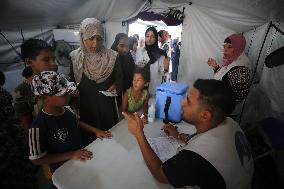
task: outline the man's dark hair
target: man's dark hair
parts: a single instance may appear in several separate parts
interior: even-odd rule
[[[52,51],[52,47],[49,44],[42,40],[38,39],[30,39],[26,41],[21,45],[21,56],[23,61],[25,61],[26,58],[29,58],[35,60],[41,50],[43,50],[47,49]]]
[[[0,86],[3,86],[5,83],[5,76],[3,72],[1,70],[0,73]]]
[[[208,108],[208,110],[212,113],[213,117],[213,123],[218,124],[224,120],[226,116],[227,116],[234,110],[235,104],[234,95],[232,90],[229,84],[223,81],[216,80],[212,79],[199,79],[194,82],[193,86],[199,91],[199,102],[201,106]]]
[[[165,30],[160,30],[158,33],[158,34],[161,38]]]
[[[137,68],[134,70],[133,77],[135,73],[136,74],[141,74],[145,81],[146,82],[150,82],[150,73],[148,69],[144,68]]]

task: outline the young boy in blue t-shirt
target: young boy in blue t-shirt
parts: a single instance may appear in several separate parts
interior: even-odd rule
[[[52,71],[44,71],[34,76],[32,82],[33,93],[43,99],[43,108],[36,117],[29,129],[29,140],[30,158],[34,164],[40,165],[43,164],[50,164],[51,171],[52,173],[67,160],[73,159],[74,160],[82,160],[80,161],[90,160],[93,156],[92,152],[85,149],[83,149],[81,137],[80,128],[95,134],[100,137],[111,137],[111,133],[108,131],[102,131],[98,129],[77,120],[76,115],[64,106],[67,105],[69,98],[69,94],[76,90],[76,85],[72,82],[68,82],[66,78],[62,75]]]

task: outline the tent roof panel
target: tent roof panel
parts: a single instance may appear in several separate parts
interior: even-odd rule
[[[6,1],[2,2],[0,14],[1,13],[0,28],[6,30],[18,28],[33,27],[39,26],[44,27],[53,26],[61,24],[69,24],[80,23],[81,20],[87,17],[95,17],[101,20],[108,21],[121,21],[130,16],[142,6],[144,5],[145,0],[80,0],[48,0],[50,1],[42,0],[16,0],[14,1]],[[284,1],[280,0],[191,0],[193,1],[185,0],[151,0],[155,5],[159,4],[163,7],[168,3],[169,5],[192,2],[197,5],[207,8],[220,9],[225,9],[232,12],[249,14],[254,17],[261,18],[265,21],[284,21],[284,12],[280,10],[284,10]]]

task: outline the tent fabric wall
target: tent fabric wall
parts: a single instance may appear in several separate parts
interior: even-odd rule
[[[211,57],[215,58],[219,63],[222,57],[221,50],[223,42],[226,36],[234,32],[232,30],[219,25],[214,22],[214,20],[204,13],[207,10],[197,5],[186,6],[185,15],[185,19],[183,25],[182,42],[180,62],[179,80],[185,82],[193,83],[197,78],[213,78],[213,73],[212,69],[208,67],[207,63],[207,59]]]
[[[235,19],[235,14],[227,10],[220,11],[219,9],[208,11],[208,9],[194,4],[186,7],[185,14],[185,19],[183,25],[182,45],[181,52],[181,63],[180,68],[187,73],[180,72],[180,76],[182,81],[188,81],[191,83],[198,78],[212,78],[213,74],[212,69],[208,67],[207,63],[207,59],[210,57],[216,58],[217,62],[221,62],[222,58],[222,47],[224,39],[229,35],[236,32],[242,32],[250,30],[267,22],[266,20],[259,19],[259,17],[253,17],[242,15],[242,19]],[[259,37],[263,37],[262,35]]]
[[[211,57],[215,58],[219,63],[222,62],[222,47],[224,39],[229,35],[236,32],[244,32],[247,42],[247,48],[245,52],[247,52],[249,46],[250,46],[248,55],[252,62],[254,68],[256,64],[259,52],[269,24],[266,20],[259,19],[259,17],[247,17],[243,16],[241,20],[231,18],[233,14],[225,10],[221,11],[211,12],[206,8],[194,4],[187,7],[185,12],[186,16],[183,26],[182,43],[180,65],[179,81],[188,83],[191,85],[197,78],[213,78],[213,71],[207,64],[207,59]],[[266,117],[274,115],[283,112],[283,108],[284,106],[282,98],[284,89],[280,82],[282,78],[280,70],[282,70],[281,65],[279,68],[269,69],[263,66],[264,59],[272,51],[284,45],[283,36],[279,33],[275,35],[275,31],[273,28],[269,33],[259,61],[256,80],[260,82],[252,87],[250,94],[248,98],[244,114],[245,115],[243,121],[258,121]],[[217,15],[228,15],[219,20]],[[279,22],[278,25],[283,26],[283,22]],[[232,25],[227,25],[230,21]]]
[[[51,0],[47,1],[43,0],[23,0],[19,1],[5,1],[1,3],[0,12],[1,12],[0,23],[0,29],[16,49],[20,52],[19,48],[22,42],[22,38],[20,32],[22,28],[25,38],[25,39],[34,38],[43,38],[49,42],[52,38],[52,29],[56,28],[59,26],[78,24],[85,18],[89,17],[93,17],[106,22],[106,45],[110,46],[116,33],[128,31],[123,27],[121,26],[121,22],[141,8],[141,6],[145,4],[145,1],[141,0],[130,1],[126,0],[84,0],[80,1],[74,0]],[[13,51],[6,41],[0,35],[0,64],[0,69],[4,71],[8,65],[21,61],[17,54]]]
[[[19,56],[12,48],[4,38],[3,36],[0,36],[0,70],[5,70],[6,68],[14,63],[21,62],[21,58]],[[53,37],[52,30],[55,27],[50,27],[46,28],[35,28],[23,29],[22,32],[25,40],[31,38],[35,38],[42,39],[48,42],[49,43],[51,43]],[[20,47],[22,43],[23,39],[22,34],[21,36],[21,31],[20,29],[18,30],[3,30],[1,31],[13,46],[16,50],[19,54],[20,52]]]
[[[259,66],[258,64],[256,79],[254,80],[255,84],[252,85],[250,92],[247,99],[242,118],[242,122],[255,121],[259,121],[267,117],[276,117],[284,121],[284,83],[282,82],[284,79],[283,72],[284,74],[284,64],[277,67],[270,68],[266,67],[264,63],[265,59],[270,53],[279,48],[284,46],[284,36],[278,32],[272,27],[269,31],[260,56],[259,53],[267,31],[270,23],[268,23],[253,30],[245,33],[246,39],[253,39],[248,55],[255,65],[258,57],[259,56]],[[284,31],[284,22],[275,23],[280,30]]]
[[[21,60],[17,53],[15,52],[5,39],[1,36],[0,39],[0,68],[1,70],[5,70],[5,68],[14,63],[21,62]],[[114,40],[116,34],[122,32],[127,33],[127,25],[122,26],[122,22],[118,21],[119,22],[107,22],[104,24],[105,30],[105,43],[107,47],[110,47],[112,43]],[[56,27],[48,27],[50,28],[45,28],[43,29],[39,28],[27,30],[23,30],[23,34],[25,39],[26,40],[30,38],[35,38],[42,39],[48,42],[49,43],[51,43],[53,39],[53,35],[52,30]],[[16,50],[20,53],[20,46],[23,40],[20,29],[16,31],[1,31],[6,37]]]
[[[106,47],[110,48],[112,44],[114,41],[115,37],[117,33],[127,33],[127,25],[122,25],[122,22],[107,22],[104,24],[105,30],[105,43]]]
[[[131,1],[127,0],[58,0],[22,0],[20,1],[7,1],[1,2],[1,9],[0,7],[1,17],[0,28],[3,30],[7,29],[9,30],[13,29],[37,27],[44,27],[71,24],[77,24],[81,22],[81,20],[87,17],[94,17],[102,21],[122,21],[128,17],[132,14],[144,4],[144,0],[135,0]]]
[[[140,11],[145,10],[156,12],[162,12],[166,10],[170,7],[181,7],[191,2],[195,5],[202,7],[209,16],[218,22],[218,24],[236,31],[246,31],[253,26],[257,26],[261,25],[265,22],[272,20],[284,20],[284,14],[284,2],[280,0],[225,0],[173,0],[152,0],[151,4],[146,0],[135,0],[131,1],[127,0],[84,0],[80,1],[74,0],[23,0],[19,1],[2,1],[0,9],[1,14],[0,21],[0,30],[9,32],[7,35],[13,45],[19,46],[19,40],[12,37],[14,33],[18,33],[21,29],[32,32],[34,34],[25,33],[33,37],[38,35],[42,32],[34,33],[42,28],[53,28],[62,25],[73,24],[77,24],[87,17],[95,17],[102,21],[111,22],[121,22],[137,15]],[[0,39],[0,53],[2,58],[0,62],[12,62],[12,52],[8,52],[9,48],[5,48],[6,42]],[[121,31],[126,31],[122,29]],[[107,41],[107,46],[109,45]]]
[[[11,92],[24,78],[20,75],[24,67],[21,59],[19,56],[3,38],[1,38],[0,43],[0,70],[5,70],[5,74],[7,82],[4,86],[4,88]],[[104,24],[105,30],[105,43],[106,47],[110,47],[114,40],[116,34],[122,32],[127,33],[127,26],[122,26],[122,24],[119,20],[118,22],[107,22]],[[23,30],[23,34],[25,39],[34,38],[42,39],[46,41],[51,44],[53,39],[52,27],[49,28],[39,29]],[[22,37],[20,31],[1,31],[8,39],[20,54],[20,46],[22,43]]]
[[[193,5],[197,5],[207,9],[208,14],[215,20],[220,24],[233,28],[238,31],[239,24],[246,23],[249,26],[256,23],[257,20],[265,20],[266,22],[271,21],[284,21],[284,12],[282,11],[284,8],[284,2],[281,0],[192,0]],[[240,23],[234,26],[234,24],[239,22]],[[165,1],[171,1],[169,0],[162,0]],[[232,19],[233,23],[230,22]]]
[[[265,36],[266,33],[269,26],[269,23],[267,23],[263,25],[244,33],[245,36],[247,40],[247,45],[246,52],[248,52],[248,55],[255,65],[261,49],[261,46],[264,40]],[[264,63],[263,63],[265,59],[270,53],[284,45],[284,37],[272,27],[269,31],[264,45],[262,51],[261,55],[259,59],[260,64],[257,69],[257,73],[255,81],[259,81],[263,71],[264,65]],[[283,31],[283,27],[284,22],[272,22]],[[249,48],[248,50],[248,46],[250,46]]]

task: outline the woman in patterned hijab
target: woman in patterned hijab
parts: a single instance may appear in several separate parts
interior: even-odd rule
[[[73,69],[75,81],[80,84],[78,87],[80,95],[80,104],[79,108],[81,120],[102,130],[107,130],[116,124],[117,120],[117,114],[114,97],[105,96],[105,95],[99,91],[108,91],[116,93],[121,91],[123,78],[121,68],[118,57],[117,52],[110,49],[105,48],[103,44],[104,38],[104,29],[102,23],[98,20],[94,18],[87,18],[82,21],[79,32],[80,42],[80,48],[71,52],[70,54],[73,65]],[[94,140],[96,136],[86,136],[84,142],[87,144]]]
[[[80,48],[70,53],[74,65],[73,66],[74,75],[77,83],[79,83],[81,79],[83,73],[90,79],[94,80],[99,83],[105,81],[112,72],[115,62],[117,55],[117,53],[109,49],[106,49],[103,45],[104,34],[103,27],[100,21],[94,18],[87,18],[82,21],[79,32],[80,38]]]

